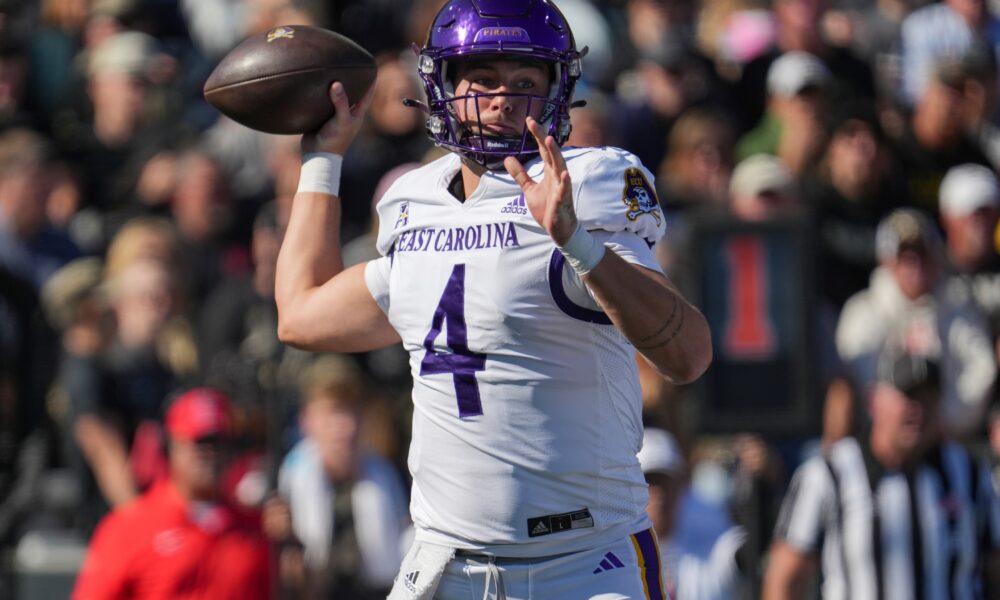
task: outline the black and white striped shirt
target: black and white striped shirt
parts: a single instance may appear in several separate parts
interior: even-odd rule
[[[910,600],[976,599],[982,597],[981,575],[983,551],[1000,548],[1000,504],[984,467],[978,464],[958,445],[946,444],[928,454],[928,458],[912,472],[884,471],[866,448],[850,437],[835,444],[826,455],[813,458],[798,469],[782,505],[775,536],[804,553],[819,553],[822,565],[822,594],[824,599],[879,600],[905,599]]]

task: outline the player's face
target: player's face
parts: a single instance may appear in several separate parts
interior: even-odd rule
[[[456,67],[455,95],[500,94],[462,100],[455,103],[455,109],[459,120],[467,130],[475,134],[500,137],[520,137],[524,130],[525,118],[529,115],[536,119],[540,117],[544,104],[543,98],[548,96],[551,79],[548,68],[544,63],[534,60],[499,60],[479,59],[474,57],[458,63]],[[526,96],[512,96],[506,94],[518,94]],[[527,98],[527,94],[537,98]]]

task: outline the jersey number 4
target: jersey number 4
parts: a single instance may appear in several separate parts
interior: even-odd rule
[[[460,418],[483,415],[481,399],[475,373],[485,369],[486,355],[468,350],[467,329],[464,310],[465,288],[465,264],[457,264],[453,270],[433,316],[431,327],[423,343],[426,352],[421,364],[421,375],[451,373],[453,377]],[[435,351],[434,344],[445,325],[447,320],[447,345],[452,351],[451,353]]]

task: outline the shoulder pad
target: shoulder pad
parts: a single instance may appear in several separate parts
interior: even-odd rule
[[[665,231],[665,219],[656,193],[653,176],[634,154],[615,148],[605,147],[584,149],[567,149],[565,154],[574,186],[575,209],[579,220],[587,230],[601,229],[612,232],[629,231],[643,238],[651,245],[661,238]]]
[[[388,254],[399,232],[408,225],[410,204],[422,194],[433,194],[443,171],[448,169],[454,155],[449,154],[429,164],[403,174],[386,190],[376,207],[379,220],[379,228],[377,242],[377,248],[380,254],[384,256]]]

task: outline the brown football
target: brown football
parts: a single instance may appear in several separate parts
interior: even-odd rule
[[[376,76],[376,61],[366,50],[350,39],[332,31],[316,27],[295,25],[278,27],[248,38],[228,53],[215,68],[204,85],[204,97],[213,106],[232,119],[252,129],[275,134],[292,134],[313,132],[335,113],[327,92],[334,81],[341,81],[352,104],[359,100],[370,87]]]

